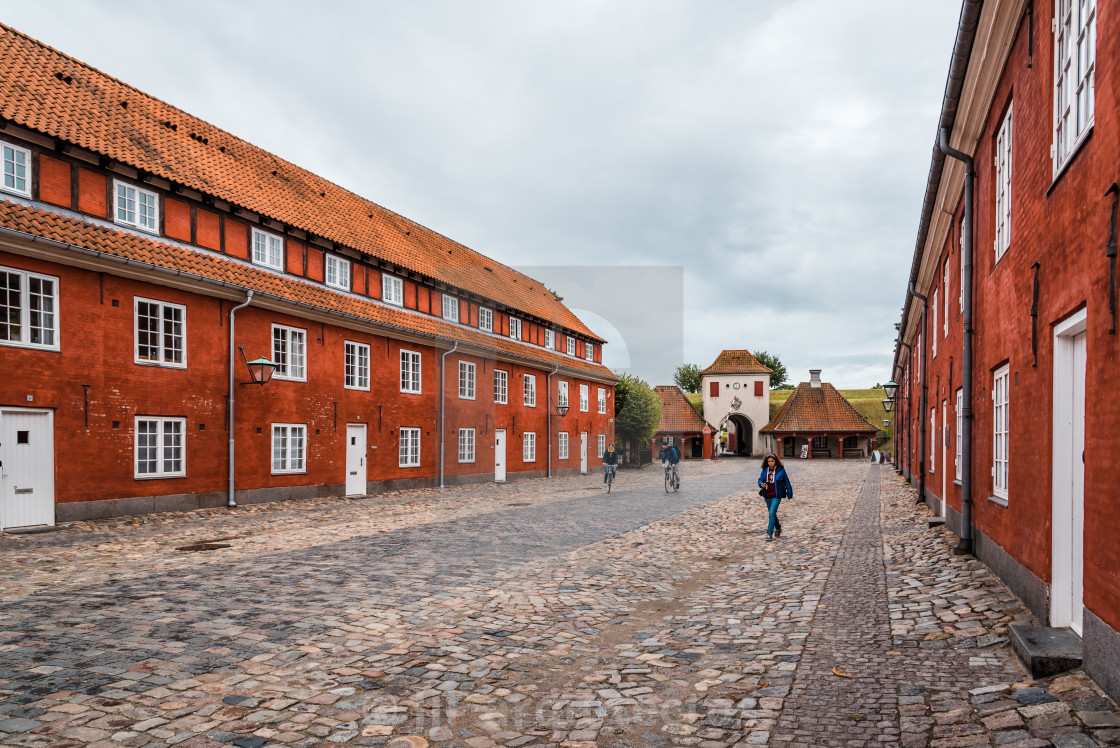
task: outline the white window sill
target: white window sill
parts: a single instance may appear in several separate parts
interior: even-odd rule
[[[187,477],[185,474],[174,474],[172,475],[134,475],[134,479],[140,481],[156,480],[175,479],[183,479]]]
[[[1009,504],[1008,500],[1009,499],[995,496],[989,496],[988,500],[993,503],[1006,508]]]
[[[1095,118],[1094,122],[1089,124],[1067,156],[1065,161],[1054,171],[1051,186],[1046,190],[1046,195],[1049,196],[1065,173],[1076,158],[1079,152],[1089,140],[1095,127]]]

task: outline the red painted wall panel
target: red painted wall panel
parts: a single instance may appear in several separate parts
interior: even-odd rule
[[[198,208],[196,212],[196,241],[202,247],[217,251],[221,251],[221,224],[219,216],[213,212]]]
[[[324,252],[309,245],[307,246],[306,259],[307,267],[306,274],[308,278],[320,282],[324,282]]]
[[[69,163],[40,154],[39,161],[39,198],[46,202],[68,208],[72,207],[71,172],[71,167]]]
[[[305,248],[302,243],[287,239],[286,242],[286,252],[287,256],[286,269],[289,273],[302,276],[304,273],[304,254]]]
[[[78,209],[82,212],[102,218],[108,218],[107,180],[104,176],[83,168],[78,168]]]
[[[167,197],[163,199],[164,223],[164,233],[171,238],[186,242],[191,242],[191,209],[187,203]]]
[[[243,223],[232,219],[227,216],[222,222],[224,231],[224,251],[229,255],[246,260],[249,256],[249,234],[248,227]]]

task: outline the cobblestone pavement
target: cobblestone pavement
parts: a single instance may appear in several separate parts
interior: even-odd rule
[[[910,489],[891,471],[861,463],[800,463],[790,467],[796,498],[782,504],[783,538],[765,542],[765,510],[753,487],[757,463],[730,459],[684,465],[682,492],[666,496],[657,468],[622,472],[611,496],[603,494],[598,476],[406,492],[355,500],[319,500],[77,524],[55,533],[0,537],[0,745],[53,746],[387,745],[391,748],[587,747],[800,745],[1065,746],[1120,744],[1120,711],[1081,673],[1030,683],[1005,644],[1007,624],[1030,615],[977,560],[950,554],[947,530],[929,530]],[[219,545],[200,553],[175,549]]]

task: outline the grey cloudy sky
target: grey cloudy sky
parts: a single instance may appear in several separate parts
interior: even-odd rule
[[[410,0],[406,2],[193,2],[0,0],[2,21],[120,79],[549,284],[609,340],[607,364],[629,365],[651,384],[668,383],[679,360],[707,366],[723,348],[765,349],[780,356],[796,383],[815,367],[839,387],[866,387],[888,378],[895,324],[899,317],[960,4],[955,0]]]

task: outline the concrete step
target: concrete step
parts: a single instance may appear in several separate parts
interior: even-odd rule
[[[1069,628],[1056,628],[1016,624],[1009,626],[1011,641],[1014,651],[1034,678],[1043,678],[1080,667],[1082,663],[1082,642],[1080,637]]]

